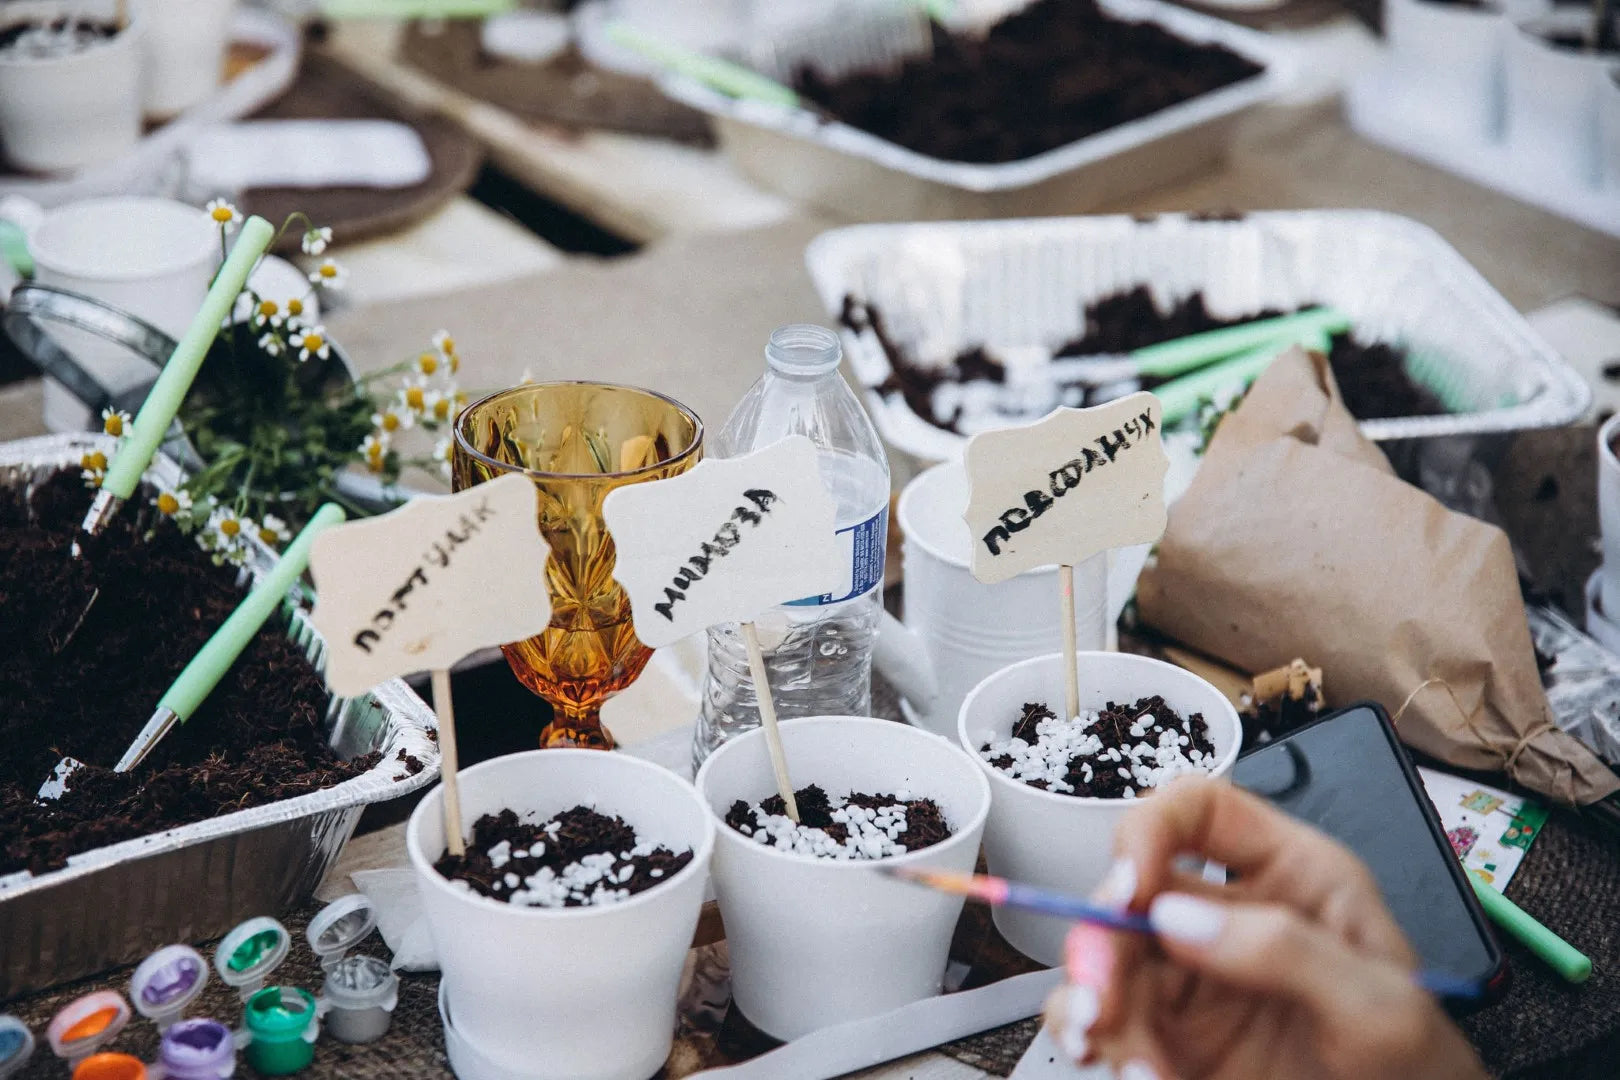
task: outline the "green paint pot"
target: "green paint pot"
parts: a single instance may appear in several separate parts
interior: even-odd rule
[[[256,992],[248,1000],[244,1009],[244,1027],[252,1037],[245,1050],[246,1061],[261,1075],[280,1076],[295,1073],[307,1067],[313,1059],[315,1042],[320,1032],[316,999],[306,991],[295,987],[269,986]]]

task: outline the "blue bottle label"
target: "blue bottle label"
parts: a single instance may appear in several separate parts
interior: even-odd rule
[[[867,520],[837,531],[836,538],[845,560],[846,570],[840,590],[789,602],[791,606],[814,606],[841,603],[861,596],[883,583],[887,543],[888,507],[886,503],[878,513]]]

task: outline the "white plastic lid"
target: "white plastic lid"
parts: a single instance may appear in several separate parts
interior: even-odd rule
[[[370,899],[363,894],[355,893],[341,897],[324,907],[309,923],[306,934],[309,945],[324,967],[329,969],[377,927],[377,912]]]
[[[20,1071],[32,1056],[35,1046],[34,1038],[28,1026],[15,1015],[0,1015],[0,1078],[8,1077]]]
[[[258,988],[283,961],[290,950],[291,938],[289,931],[275,918],[264,916],[247,920],[228,933],[220,943],[214,955],[214,967],[223,982],[246,994]]]
[[[165,1027],[182,1014],[185,1009],[204,989],[208,978],[208,964],[195,949],[183,944],[175,944],[160,949],[149,956],[135,969],[130,984],[130,998],[137,1012]]]
[[[102,990],[81,996],[62,1008],[52,1019],[47,1029],[47,1039],[54,1054],[73,1063],[90,1055],[117,1036],[131,1018],[131,1009],[124,997],[116,991]]]

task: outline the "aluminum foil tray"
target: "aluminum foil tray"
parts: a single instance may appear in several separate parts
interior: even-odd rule
[[[666,94],[713,117],[722,146],[740,170],[774,191],[827,208],[848,219],[893,220],[1071,213],[1093,209],[1206,171],[1223,157],[1232,125],[1243,111],[1275,96],[1288,80],[1291,54],[1287,47],[1261,33],[1160,0],[1098,0],[1103,10],[1125,20],[1153,22],[1190,41],[1220,44],[1266,68],[1263,73],[1030,158],[1002,164],[971,164],[929,157],[812,110],[734,99],[682,75],[664,75],[658,82]],[[896,33],[893,18],[857,18],[842,4],[827,25],[743,40],[736,58],[779,80],[788,80],[799,65],[810,63],[831,74],[913,54],[926,46],[926,35]]]
[[[1085,305],[1146,283],[1163,304],[1201,290],[1211,313],[1232,318],[1270,307],[1287,309],[1315,301],[1345,310],[1363,340],[1398,343],[1410,350],[1409,372],[1453,409],[1449,415],[1366,420],[1360,430],[1374,440],[1499,433],[1574,423],[1586,408],[1592,392],[1582,379],[1468,263],[1430,228],[1383,212],[1320,210],[1256,213],[1234,220],[1206,220],[1169,214],[1150,219],[1110,216],[998,221],[849,226],[820,235],[807,247],[806,264],[830,317],[837,318],[847,294],[878,308],[897,343],[921,363],[942,364],[970,345],[1054,345],[1080,335]],[[928,462],[957,456],[966,440],[915,415],[900,397],[874,391],[891,374],[889,361],[872,333],[854,334],[845,328],[844,348],[877,426],[892,445]]]
[[[0,877],[0,1000],[135,961],[160,945],[215,938],[246,917],[283,911],[303,900],[325,876],[349,838],[365,805],[405,795],[434,781],[440,761],[434,713],[401,681],[393,680],[361,698],[332,699],[327,714],[334,748],[344,759],[380,749],[383,758],[372,770],[326,790],[256,807],[78,854],[64,868],[37,877],[25,872]],[[111,439],[97,434],[64,434],[0,444],[0,485],[23,483],[79,461],[87,449],[113,450]],[[306,647],[318,669],[325,661],[325,643],[295,607],[289,634]],[[183,473],[173,460],[160,456],[147,475],[164,484],[178,483]],[[277,556],[259,546],[249,565],[255,576],[267,571]],[[423,762],[423,771],[411,776],[395,757],[401,749]]]

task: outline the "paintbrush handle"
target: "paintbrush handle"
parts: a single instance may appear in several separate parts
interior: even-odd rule
[[[184,723],[208,696],[280,603],[307,567],[314,538],[328,528],[345,520],[344,511],[336,504],[328,503],[320,507],[310,521],[288,546],[274,567],[264,574],[232,613],[186,666],[159,702],[159,709],[170,709]]]
[[[130,498],[167,432],[223,323],[243,288],[253,268],[274,237],[274,228],[261,217],[248,218],[237,240],[217,274],[201,306],[147,396],[134,421],[129,435],[111,461],[101,489],[122,500]]]
[[[1125,912],[1077,898],[1014,882],[1008,882],[1002,905],[1071,920],[1097,924],[1121,931],[1152,934],[1153,930],[1146,916]]]

